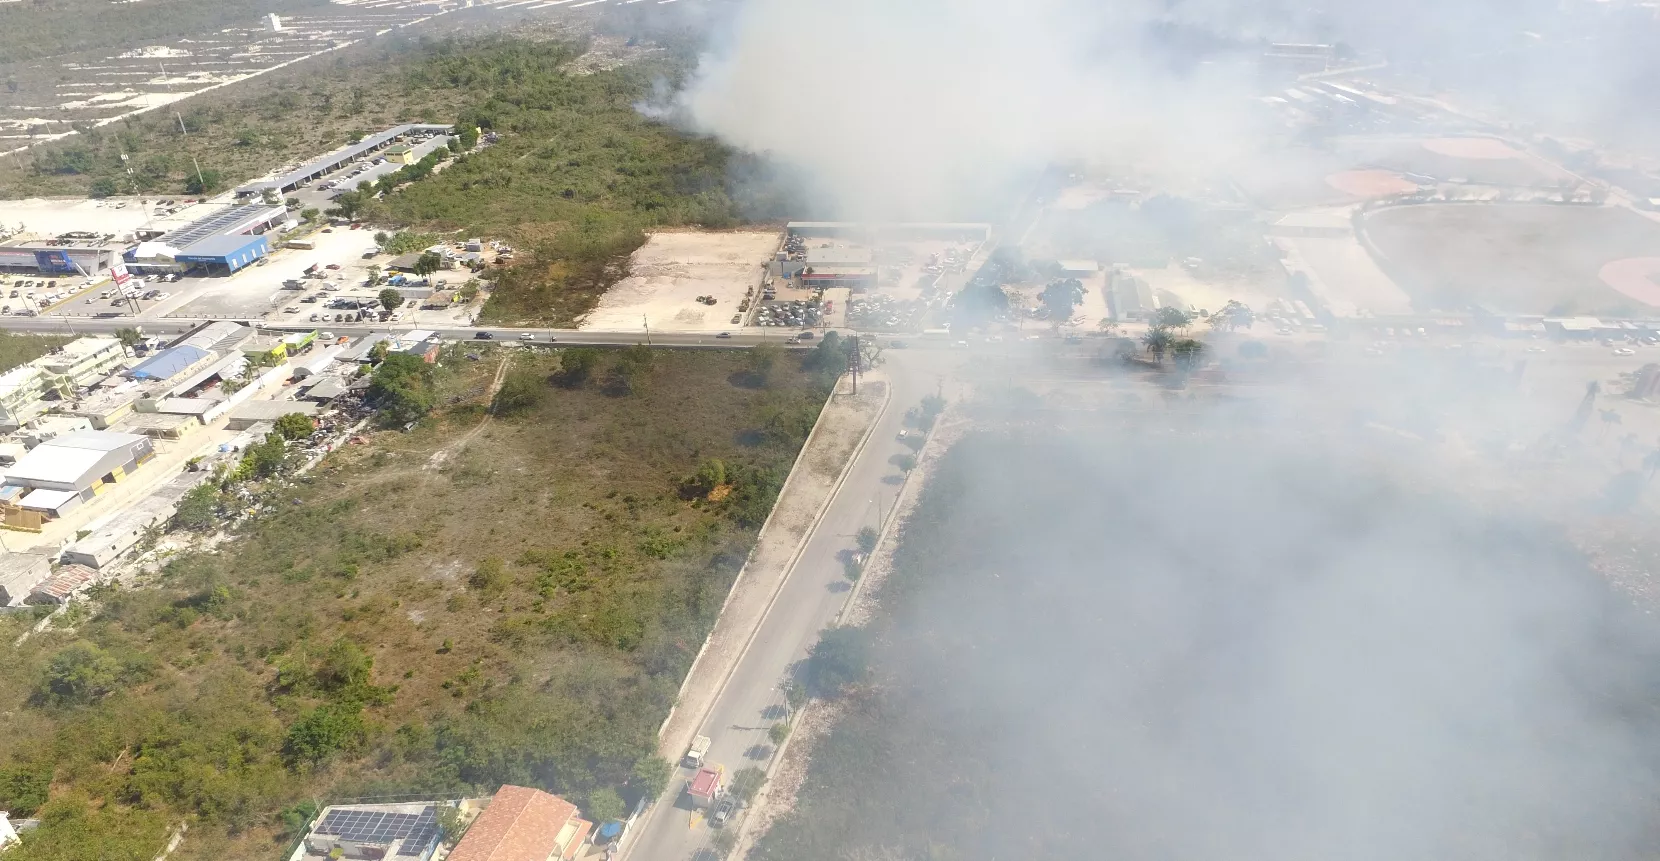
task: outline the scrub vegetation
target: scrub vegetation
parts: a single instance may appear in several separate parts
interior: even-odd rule
[[[241,503],[265,508],[214,549],[179,553],[137,588],[102,589],[47,632],[9,646],[31,619],[0,615],[7,667],[0,686],[0,809],[43,820],[40,831],[7,859],[152,859],[179,822],[192,826],[175,859],[275,857],[306,823],[313,800],[398,793],[476,794],[508,782],[545,787],[595,810],[615,810],[663,787],[667,766],[654,758],[656,732],[828,391],[828,377],[785,356],[757,383],[742,353],[606,350],[530,351],[469,344],[455,347],[426,376],[398,368],[386,387],[419,390],[431,413],[390,392],[414,429],[376,433],[329,456],[300,481]],[[488,417],[488,385],[510,355],[504,407]],[[720,483],[704,492],[697,482],[713,472]],[[215,529],[211,512],[192,528]]]
[[[390,38],[305,65],[304,71],[278,72],[222,94],[206,94],[180,103],[180,118],[161,111],[36,148],[27,157],[0,165],[0,197],[83,194],[195,194],[194,154],[216,191],[262,174],[280,164],[301,162],[376,130],[404,122],[455,122],[468,139],[476,129],[499,136],[496,143],[468,152],[396,189],[344,190],[352,218],[433,233],[503,238],[519,246],[518,265],[502,273],[483,317],[492,322],[568,322],[591,308],[601,293],[623,275],[628,256],[645,241],[645,229],[661,226],[734,227],[750,219],[781,219],[786,199],[765,167],[709,138],[687,135],[643,115],[636,106],[653,95],[653,83],[682,75],[686,62],[677,51],[662,51],[637,64],[582,75],[570,71],[586,44],[489,34],[432,39]],[[123,174],[123,152],[135,167],[132,178]]]
[[[0,332],[0,373],[10,370],[48,353],[57,347],[67,342],[70,338],[58,336],[45,336]]]

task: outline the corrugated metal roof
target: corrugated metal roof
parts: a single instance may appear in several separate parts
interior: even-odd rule
[[[131,372],[131,376],[136,379],[167,379],[177,375],[210,355],[207,351],[195,346],[181,345],[164,351],[136,366]]]
[[[211,236],[194,243],[178,252],[177,259],[184,259],[206,257],[230,257],[253,247],[268,247],[268,239],[262,235],[239,235]]]

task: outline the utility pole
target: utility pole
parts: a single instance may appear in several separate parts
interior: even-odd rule
[[[199,189],[199,193],[205,197],[208,193],[202,172],[196,157],[192,151],[191,156],[196,171],[198,175]],[[181,129],[181,134],[187,141],[188,137],[188,131],[180,113],[176,109],[175,114]]]
[[[643,314],[642,319],[646,338],[647,346],[652,346],[651,342],[649,328],[649,320],[647,316]]]
[[[852,394],[856,396],[858,391],[858,378],[861,361],[859,335],[848,336],[850,347],[848,355],[849,369],[852,375]]]

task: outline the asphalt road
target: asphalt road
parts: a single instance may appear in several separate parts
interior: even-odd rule
[[[951,397],[950,378],[961,357],[936,350],[888,350],[883,368],[893,389],[889,405],[814,532],[751,643],[697,731],[713,741],[706,761],[724,766],[728,775],[748,766],[765,766],[771,747],[766,730],[785,713],[785,699],[780,687],[792,664],[804,658],[821,630],[831,624],[850,595],[839,554],[853,547],[859,528],[880,526],[879,515],[891,514],[898,488],[899,469],[891,462],[895,456],[911,452],[898,441],[905,411],[943,384]],[[694,813],[679,791],[693,771],[677,767],[668,795],[650,809],[631,835],[626,853],[630,861],[683,861],[708,844],[711,827]]]

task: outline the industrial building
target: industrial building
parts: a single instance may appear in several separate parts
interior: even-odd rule
[[[163,485],[150,495],[93,528],[91,532],[65,548],[61,556],[62,561],[99,570],[112,563],[141,541],[150,530],[165,523],[176,511],[179,500],[193,488],[210,477],[207,472],[183,472]]]
[[[0,607],[15,607],[23,604],[32,591],[51,576],[51,569],[48,557],[40,554],[8,552],[0,555]]]
[[[854,222],[789,222],[786,226],[786,235],[791,237],[848,239],[864,244],[874,246],[886,241],[913,241],[932,240],[986,242],[990,239],[991,225],[984,223],[878,223]]]
[[[39,273],[49,275],[95,275],[105,272],[120,260],[124,245],[115,241],[115,236],[76,232],[38,240],[13,240],[0,243],[0,272]]]
[[[394,127],[373,135],[367,136],[355,143],[272,179],[253,182],[237,188],[235,193],[239,199],[260,197],[267,191],[286,193],[339,169],[364,155],[387,147],[407,136],[423,134],[453,134],[453,125],[407,124]]]
[[[283,416],[291,414],[299,414],[309,417],[316,416],[319,407],[314,403],[298,401],[282,401],[250,400],[232,408],[229,413],[226,427],[230,430],[244,430],[262,423],[274,422]]]
[[[0,493],[22,508],[60,516],[73,507],[102,493],[109,484],[119,482],[155,455],[152,441],[144,436],[93,430],[68,434],[41,444],[22,457],[8,470]]]
[[[125,253],[124,258],[131,270],[143,272],[179,272],[200,268],[211,274],[228,275],[267,256],[271,249],[265,233],[287,222],[289,218],[285,207],[256,203],[228,207],[163,235],[140,243]]]

